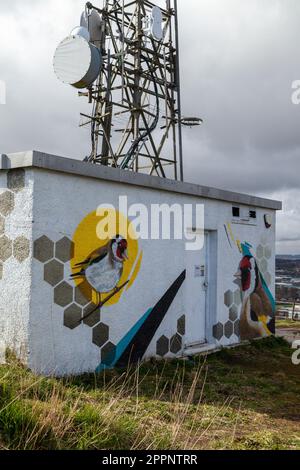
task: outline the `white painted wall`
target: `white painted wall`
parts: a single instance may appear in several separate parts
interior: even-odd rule
[[[4,222],[4,229],[0,237],[0,242],[5,238],[11,246],[10,250],[11,256],[5,255],[3,260],[3,250],[0,249],[0,253],[2,274],[0,281],[0,361],[4,362],[6,349],[13,350],[26,364],[28,357],[28,341],[30,334],[29,326],[32,268],[32,253],[30,248],[28,256],[25,253],[26,259],[21,261],[17,259],[14,252],[15,241],[20,237],[27,239],[29,248],[32,244],[33,198],[33,171],[27,170],[25,174],[25,186],[22,190],[15,192],[8,189],[7,184],[7,172],[0,172],[0,201],[3,201],[3,197],[8,193],[12,195],[13,201],[13,205],[8,214],[5,205],[0,204],[4,212],[0,215]]]
[[[152,203],[183,204],[196,203],[205,205],[205,230],[212,232],[210,255],[214,267],[210,281],[211,286],[206,336],[208,343],[216,346],[236,343],[240,340],[234,335],[229,339],[223,338],[219,341],[213,338],[212,327],[219,322],[226,323],[228,319],[228,308],[224,303],[224,293],[228,290],[237,290],[233,276],[237,269],[242,256],[236,247],[230,248],[223,225],[232,221],[232,203],[217,201],[110,182],[46,170],[32,169],[26,171],[26,188],[16,196],[16,208],[8,218],[8,232],[13,239],[20,232],[30,238],[32,248],[34,241],[45,235],[55,243],[65,237],[71,239],[78,225],[87,214],[93,211],[101,204],[112,204],[117,207],[119,195],[127,195],[129,204],[142,203],[148,205]],[[0,317],[2,340],[5,346],[13,347],[17,351],[27,349],[29,343],[28,362],[31,368],[38,372],[61,375],[94,372],[100,362],[100,349],[92,341],[92,328],[82,325],[72,330],[64,326],[64,309],[54,303],[54,288],[44,281],[44,264],[31,256],[20,266],[13,258],[4,264],[4,275],[1,281],[0,300],[1,304]],[[109,340],[116,345],[149,308],[153,307],[185,268],[185,246],[184,241],[139,241],[144,254],[140,272],[133,286],[123,294],[119,303],[110,307],[103,307],[100,321],[109,326]],[[243,242],[248,241],[256,249],[262,242],[272,248],[272,256],[269,262],[269,270],[272,276],[270,288],[275,293],[275,222],[271,229],[266,230],[263,215],[270,212],[275,220],[275,211],[252,208],[257,210],[257,226],[232,225],[235,237]],[[169,338],[176,334],[178,318],[186,314],[186,328],[190,327],[188,305],[185,300],[186,285],[184,284],[149,346],[145,357],[155,356],[157,341],[164,335]],[[64,278],[70,284],[70,265],[67,261],[64,266]],[[0,172],[0,190],[5,191],[6,173]],[[173,353],[166,356],[174,357]]]

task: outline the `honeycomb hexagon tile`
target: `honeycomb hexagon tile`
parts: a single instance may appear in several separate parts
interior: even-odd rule
[[[5,232],[5,218],[1,216],[0,217],[0,236],[2,236]]]
[[[80,326],[81,322],[82,314],[82,310],[78,305],[74,304],[73,304],[67,308],[64,312],[64,326],[65,326],[70,329],[74,329]]]
[[[219,341],[221,340],[224,335],[224,328],[223,324],[219,322],[218,324],[214,325],[213,330],[213,337]]]
[[[0,260],[4,262],[8,260],[12,255],[13,250],[12,247],[12,242],[5,234],[4,236],[0,238]]]
[[[272,282],[272,277],[270,273],[268,272],[267,272],[264,274],[264,278],[267,285],[270,286]]]
[[[268,269],[268,263],[266,259],[264,258],[260,261],[259,266],[262,273],[266,273]]]
[[[184,336],[186,331],[186,319],[185,314],[178,319],[177,326],[177,331],[180,335]]]
[[[256,254],[257,259],[262,259],[264,255],[264,249],[262,245],[260,245],[257,247]]]
[[[73,302],[73,289],[69,284],[64,281],[55,287],[54,292],[54,302],[58,305],[62,307],[65,307]]]
[[[182,338],[179,334],[175,334],[170,340],[170,351],[174,354],[176,354],[181,351],[182,347]]]
[[[238,319],[234,324],[234,334],[238,337],[240,337],[240,320]]]
[[[64,265],[56,260],[53,260],[44,265],[44,280],[49,284],[54,287],[64,279]]]
[[[102,347],[109,339],[109,326],[106,325],[102,323],[99,323],[93,330],[93,343],[99,347]]]
[[[113,363],[116,355],[116,347],[113,343],[109,342],[101,349],[101,362],[109,366]]]
[[[62,238],[62,239],[57,242],[56,241],[55,250],[55,257],[59,260],[65,263],[71,260],[74,256],[74,244],[69,238],[65,237]]]
[[[227,321],[224,327],[224,333],[226,338],[229,339],[230,339],[234,332],[234,325],[232,321]]]
[[[47,237],[45,235],[34,241],[34,247],[33,254],[34,258],[43,263],[44,263],[51,260],[54,256],[54,242]]]
[[[227,290],[229,291],[225,292],[224,297],[224,302],[227,307],[230,307],[233,303],[233,292],[231,290]]]
[[[234,293],[234,303],[237,307],[241,305],[242,301],[242,294],[240,289],[237,289]]]
[[[261,239],[261,243],[262,245],[266,245],[267,243],[267,236],[263,235],[262,235]]]
[[[7,185],[8,189],[9,189],[16,193],[24,189],[25,185],[25,173],[24,169],[19,168],[21,169],[17,169],[9,170],[7,174]]]
[[[238,319],[239,315],[238,309],[236,305],[233,305],[229,310],[229,317],[230,321],[234,322],[235,321]]]
[[[272,255],[272,248],[270,246],[266,246],[264,249],[264,255],[267,260],[271,259]]]
[[[80,288],[80,287],[77,286],[75,289],[75,301],[80,305],[84,307],[89,304],[90,301],[85,297]]]
[[[96,306],[92,303],[90,303],[83,311],[83,317],[87,317],[83,320],[83,324],[92,328],[93,327],[100,323],[101,317],[101,312],[99,307],[96,311],[92,311],[94,310]],[[90,312],[94,313],[89,314]]]
[[[15,239],[13,243],[13,254],[15,259],[21,263],[23,262],[29,257],[30,253],[30,242],[26,237],[22,236],[20,236]]]
[[[9,191],[6,191],[0,195],[0,213],[5,216],[7,216],[14,210],[15,204],[14,197],[14,193],[13,193]]]
[[[169,340],[166,336],[162,336],[157,342],[156,348],[156,352],[158,356],[163,357],[167,354],[168,354],[170,346],[169,345]]]

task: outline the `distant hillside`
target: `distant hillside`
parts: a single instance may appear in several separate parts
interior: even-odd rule
[[[296,261],[300,260],[300,255],[277,255],[276,258],[276,260],[287,260]]]
[[[287,256],[277,256],[276,259],[276,271],[281,270],[285,271],[285,274],[294,277],[298,277],[300,273],[300,256],[289,256],[285,255]]]

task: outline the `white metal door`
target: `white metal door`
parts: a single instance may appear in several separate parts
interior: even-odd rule
[[[208,233],[205,234],[204,246],[202,250],[196,251],[186,251],[186,296],[185,300],[186,310],[186,348],[200,345],[206,343],[206,318],[208,291]]]

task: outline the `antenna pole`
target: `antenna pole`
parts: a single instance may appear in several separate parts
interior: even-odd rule
[[[95,7],[88,1],[87,8],[96,10],[101,24],[100,33],[100,50],[103,59],[98,82],[90,87],[90,98],[94,105],[91,115],[82,115],[85,119],[81,126],[91,126],[92,142],[92,152],[86,161],[131,171],[184,180],[182,127],[185,123],[181,113],[178,11],[177,0],[165,0],[160,2],[153,0],[104,0],[102,9]],[[158,3],[166,5],[158,7]],[[194,119],[191,125],[196,125]]]
[[[174,0],[175,18],[175,30],[176,52],[176,75],[177,93],[178,115],[178,134],[179,154],[180,176],[180,181],[184,182],[184,174],[183,153],[182,125],[181,99],[181,91],[180,68],[180,61],[179,38],[179,34],[178,11],[178,7],[177,0]]]

